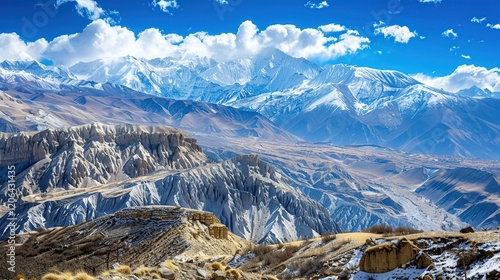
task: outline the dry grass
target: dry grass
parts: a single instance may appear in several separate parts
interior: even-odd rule
[[[405,226],[392,227],[388,225],[380,224],[376,224],[362,231],[366,232],[378,234],[382,234],[385,236],[407,235],[417,233],[421,233],[424,231],[416,229],[415,229],[411,227]]]
[[[96,279],[85,272],[81,271],[77,272],[72,278],[72,280],[94,280]]]
[[[252,248],[251,247],[251,251],[258,257],[260,257],[267,254],[273,250],[273,246],[269,245],[258,245]]]
[[[42,278],[40,279],[45,280],[64,280],[57,274],[53,273],[49,273],[42,276]]]
[[[299,246],[295,246],[291,245],[289,246],[284,246],[283,248],[276,250],[274,250],[263,256],[262,255],[263,264],[266,265],[273,265],[278,264],[284,261],[293,257],[294,255],[300,248]]]
[[[150,271],[149,268],[146,267],[141,265],[141,266],[135,269],[133,273],[135,276],[142,277],[148,275]]]
[[[225,266],[222,263],[218,262],[213,262],[211,265],[212,270],[217,271],[223,271],[225,270]]]
[[[165,267],[174,271],[179,271],[179,267],[174,264],[171,260],[167,260],[163,263],[164,267]]]
[[[105,271],[101,273],[100,276],[101,277],[107,278],[112,276],[111,275],[110,271]]]
[[[157,273],[151,273],[151,275],[150,275],[152,279],[161,279],[162,277]]]
[[[336,234],[330,234],[326,235],[323,235],[322,238],[321,237],[323,243],[325,244],[331,241],[336,239],[337,238]]]
[[[300,262],[299,261],[300,266],[298,269],[300,275],[304,275],[312,271],[313,272],[318,271],[322,268],[323,264],[321,260],[322,256],[317,256],[319,257],[315,257],[309,258]]]
[[[41,279],[44,280],[72,280],[72,275],[69,273],[48,273],[48,274],[43,275]]]
[[[130,267],[126,265],[123,265],[119,266],[119,267],[115,269],[115,272],[119,273],[123,275],[131,275],[132,273],[132,271]]]
[[[241,270],[237,269],[230,269],[225,273],[235,279],[240,279],[242,276],[242,274]]]

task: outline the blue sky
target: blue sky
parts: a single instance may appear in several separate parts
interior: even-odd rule
[[[156,56],[181,56],[186,57],[194,55],[211,56],[217,60],[245,57],[254,54],[263,46],[276,47],[293,56],[304,57],[320,64],[344,63],[383,69],[395,69],[411,74],[421,73],[421,78],[432,84],[432,79],[451,75],[464,65],[474,66],[473,70],[486,70],[488,75],[498,73],[500,55],[500,1],[494,0],[362,0],[358,1],[344,0],[309,1],[305,0],[272,1],[250,0],[132,0],[125,1],[97,0],[4,0],[0,25],[0,60],[30,56],[36,59],[69,66],[79,61],[87,61],[108,56],[131,55],[149,58]],[[498,84],[491,84],[490,88],[495,89]]]

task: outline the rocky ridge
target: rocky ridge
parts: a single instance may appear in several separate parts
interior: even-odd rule
[[[67,189],[87,187],[145,175],[158,170],[177,170],[195,167],[207,162],[207,158],[196,143],[196,140],[173,128],[165,127],[149,127],[126,125],[111,126],[98,123],[62,129],[50,129],[37,133],[3,134],[0,140],[0,166],[4,169],[11,164],[16,166],[18,188],[23,196],[58,189]],[[4,182],[1,193],[5,193],[6,186]]]
[[[232,255],[248,246],[249,242],[229,232],[212,213],[177,207],[155,206],[153,207],[133,207],[83,223],[68,227],[29,232],[18,236],[18,252],[16,269],[21,273],[40,276],[54,266],[67,270],[75,270],[79,268],[84,268],[99,272],[110,268],[114,263],[131,264],[140,263],[147,266],[157,265],[167,259],[175,257],[179,258],[196,256],[203,256],[207,258],[226,255]],[[214,226],[225,230],[225,236],[214,236]],[[0,277],[5,278],[10,276],[8,271],[1,270]],[[33,256],[37,258],[37,266],[33,265],[32,260]],[[182,280],[182,275],[178,273],[178,277]]]

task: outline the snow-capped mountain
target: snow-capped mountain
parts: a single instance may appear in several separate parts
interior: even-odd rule
[[[291,59],[288,55],[274,49],[266,49],[256,56],[245,59],[241,59],[220,63],[213,67],[202,72],[200,76],[211,82],[224,86],[228,86],[236,84],[244,85],[250,88],[266,91],[277,91],[296,87],[300,85],[305,81],[312,79],[321,71],[320,67],[309,61],[304,59]],[[266,87],[262,88],[263,84]]]
[[[23,74],[21,73],[27,73],[32,74],[41,78],[56,80],[75,79],[75,77],[68,69],[64,67],[46,66],[37,61],[33,60],[6,60],[0,63],[0,71],[3,70],[1,73],[3,74],[7,72]]]
[[[474,85],[470,88],[461,90],[457,92],[457,94],[470,97],[477,98],[500,98],[500,92],[493,92],[486,88],[482,89]]]
[[[351,144],[371,144],[382,145],[411,152],[479,157],[493,159],[500,157],[500,133],[497,118],[500,113],[500,100],[477,98],[479,88],[456,94],[449,93],[423,84],[403,73],[395,71],[371,69],[340,64],[322,67],[303,59],[291,57],[276,49],[267,49],[252,57],[228,61],[221,63],[205,58],[181,60],[171,58],[148,60],[129,57],[98,60],[90,63],[79,63],[69,69],[72,75],[79,79],[62,79],[47,81],[42,72],[37,76],[19,78],[17,73],[4,69],[0,78],[12,84],[26,80],[35,82],[41,87],[54,88],[64,85],[96,87],[109,83],[125,86],[144,93],[173,98],[214,103],[257,112],[292,133],[308,141],[333,143],[342,145]],[[487,96],[493,95],[481,90]]]
[[[100,83],[111,83],[126,86],[137,91],[154,95],[176,97],[170,93],[177,91],[183,92],[192,91],[195,84],[199,78],[200,73],[216,64],[213,60],[206,58],[198,58],[186,60],[178,60],[170,58],[147,60],[126,56],[128,57],[103,59],[86,63],[79,63],[71,67],[70,70],[79,80],[92,81]]]

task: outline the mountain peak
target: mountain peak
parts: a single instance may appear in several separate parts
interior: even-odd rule
[[[475,97],[479,98],[484,97],[491,97],[495,98],[498,97],[498,93],[490,91],[490,90],[486,88],[482,89],[475,85],[473,85],[473,86],[467,89],[463,89],[457,92],[458,95],[461,95],[469,97]]]

